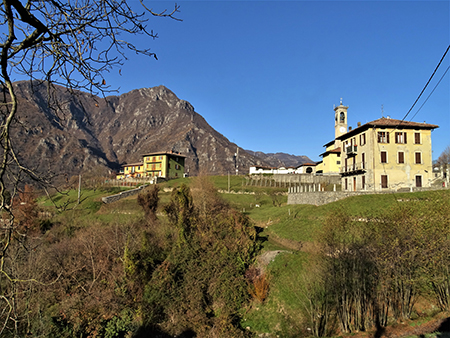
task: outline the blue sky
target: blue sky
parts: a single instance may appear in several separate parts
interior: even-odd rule
[[[401,120],[417,98],[450,43],[450,1],[178,1],[182,22],[159,18],[151,18],[147,26],[159,34],[159,39],[139,40],[158,54],[158,60],[132,55],[119,72],[115,70],[105,75],[106,82],[123,94],[133,89],[165,85],[180,98],[190,102],[211,126],[244,149],[267,152],[283,152],[298,155],[305,155],[316,161],[324,150],[323,145],[334,138],[334,116],[333,105],[338,105],[341,97],[348,110],[349,125],[355,127],[358,122],[365,123],[379,118],[383,115]],[[434,160],[450,143],[450,70],[420,111],[417,111],[450,64],[450,51],[426,91],[406,120],[425,122],[440,125],[432,134]],[[156,11],[173,8],[174,1],[144,1]]]

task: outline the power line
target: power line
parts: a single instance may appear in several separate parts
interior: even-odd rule
[[[447,73],[449,71],[450,67],[449,65],[445,71],[443,75],[441,77],[438,82],[435,86],[431,92],[420,107],[412,117],[411,120],[415,117],[425,104],[428,100],[435,90]]]
[[[406,119],[406,118],[409,114],[420,98],[437,71],[441,64],[448,52],[450,48],[450,45],[449,45],[446,50],[444,54],[436,67],[433,73],[426,84],[417,98],[409,110],[403,118],[402,121]]]

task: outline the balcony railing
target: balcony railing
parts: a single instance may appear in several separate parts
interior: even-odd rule
[[[355,145],[351,145],[346,147],[346,154],[349,155],[356,155],[357,153],[357,146]]]
[[[367,167],[367,166],[366,162],[355,162],[357,163],[350,164],[346,166],[344,164],[340,169],[340,173],[342,174],[347,173],[351,173],[359,171],[365,171]]]

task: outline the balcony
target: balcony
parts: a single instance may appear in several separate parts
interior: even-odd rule
[[[355,145],[350,145],[345,148],[346,150],[346,155],[349,156],[356,155],[357,153],[357,146]]]
[[[356,163],[350,164],[346,166],[345,165],[340,168],[340,173],[343,177],[344,176],[356,174],[362,173],[366,171],[367,166],[366,162],[358,162]]]

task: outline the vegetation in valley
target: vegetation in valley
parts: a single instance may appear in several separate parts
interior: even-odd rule
[[[121,188],[82,189],[78,205],[78,192],[74,189],[54,195],[51,202],[28,186],[14,200],[17,224],[24,236],[11,243],[5,266],[12,280],[1,279],[2,294],[16,302],[8,304],[3,300],[2,307],[14,312],[15,325],[6,325],[1,336],[76,337],[248,337],[264,334],[268,337],[330,336],[370,332],[381,335],[387,327],[404,323],[432,322],[435,315],[448,313],[450,303],[449,244],[450,196],[448,191],[359,196],[322,206],[286,205],[286,195],[281,195],[281,203],[274,203],[270,191],[256,187],[244,194],[230,193],[221,194],[216,190],[229,179],[225,176],[178,179],[145,189],[142,193],[108,205],[101,202],[101,196],[119,192]],[[230,183],[239,186],[243,179],[235,176]]]

